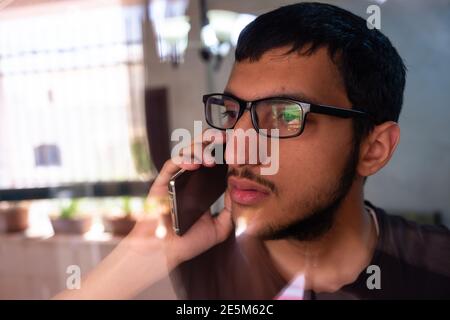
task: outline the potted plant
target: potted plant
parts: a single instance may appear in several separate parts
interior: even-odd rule
[[[56,234],[83,234],[87,232],[91,228],[92,224],[92,217],[84,215],[82,215],[79,209],[79,199],[73,199],[63,206],[58,217],[50,219],[55,233]]]
[[[133,213],[132,206],[132,199],[127,196],[121,198],[122,205],[121,203],[121,216],[110,216],[105,218],[105,227],[106,231],[112,232],[114,236],[124,236],[128,234],[133,228],[135,226],[136,220]]]
[[[10,202],[2,206],[0,210],[1,216],[4,226],[5,231],[10,233],[17,232],[24,232],[28,228],[29,224],[28,220],[29,214],[29,203],[25,202]]]
[[[149,235],[154,234],[158,225],[158,222],[156,218],[154,219],[148,216],[144,216],[143,212],[147,213],[148,211],[147,201],[143,200],[143,208],[136,209],[137,206],[133,206],[133,204],[138,204],[130,197],[126,196],[121,199],[121,216],[110,216],[105,219],[105,230],[112,233],[116,236],[124,236],[128,234],[133,228],[137,221],[139,215],[146,220]]]

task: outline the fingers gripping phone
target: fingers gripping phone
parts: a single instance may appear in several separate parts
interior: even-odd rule
[[[169,181],[169,193],[171,209],[171,215],[173,227],[176,234],[180,236],[187,232],[192,225],[198,220],[225,191],[227,186],[227,176],[228,166],[225,164],[217,164],[212,167],[207,167],[203,166],[198,169],[193,171],[183,170],[178,171]]]

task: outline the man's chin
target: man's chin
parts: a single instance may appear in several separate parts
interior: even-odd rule
[[[247,235],[258,237],[263,232],[264,228],[264,224],[256,218],[261,216],[262,213],[258,210],[254,208],[249,207],[237,206],[232,206],[232,216],[235,226],[237,235],[244,233]]]
[[[333,225],[336,211],[330,208],[329,210],[326,210],[315,212],[305,217],[300,218],[285,225],[278,223],[276,227],[271,227],[261,228],[258,232],[258,237],[264,240],[274,240],[291,239],[301,241],[311,241],[319,239],[329,232]]]
[[[267,221],[263,221],[254,215],[250,214],[245,215],[244,213],[240,215],[236,215],[232,217],[234,221],[237,235],[244,234],[251,237],[263,239],[270,238],[273,230],[267,225]]]

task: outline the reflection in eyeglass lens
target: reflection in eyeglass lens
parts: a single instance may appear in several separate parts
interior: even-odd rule
[[[301,120],[302,112],[299,106],[295,104],[282,101],[274,102],[270,102],[271,117],[270,124],[265,122],[265,128],[270,129],[279,129],[281,135],[291,135],[299,131],[301,126],[302,121]]]

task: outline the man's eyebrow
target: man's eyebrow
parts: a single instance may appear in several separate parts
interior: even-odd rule
[[[295,92],[297,93],[288,93],[284,92],[279,94],[275,93],[270,95],[257,97],[257,98],[253,100],[258,100],[275,97],[281,98],[292,99],[302,102],[314,104],[322,104],[321,102],[316,99],[308,96],[303,93]],[[232,92],[228,90],[224,90],[223,94],[232,96],[242,100],[245,100],[240,97]]]

